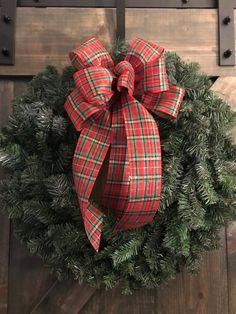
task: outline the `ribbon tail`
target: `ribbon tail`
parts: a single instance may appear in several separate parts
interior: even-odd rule
[[[92,246],[97,253],[100,245],[102,229],[103,216],[102,212],[89,202],[88,201],[86,211],[83,211],[83,217],[85,229],[86,234]]]
[[[89,240],[94,249],[98,251],[100,243],[101,237],[103,214],[95,205],[90,202],[90,197],[97,177],[110,146],[111,126],[110,113],[107,109],[96,124],[92,124],[82,130],[77,144],[73,160],[73,172],[76,191],[77,191],[78,199],[84,222],[85,230]]]
[[[112,144],[110,149],[110,153],[107,178],[103,195],[102,200],[102,205],[106,212],[111,213],[115,217],[119,219],[122,216],[124,208],[126,208],[129,197],[129,165],[126,157],[127,153],[127,148],[125,126],[124,119],[120,102],[120,96],[118,95],[113,99],[112,110]]]
[[[127,140],[127,156],[129,164],[129,186],[129,200],[123,216],[116,224],[113,231],[115,233],[119,230],[139,227],[149,223],[153,218],[157,211],[160,199],[161,185],[161,177],[162,173],[161,164],[161,151],[158,127],[153,117],[152,116],[143,105],[133,98],[127,95],[122,95],[122,104]]]

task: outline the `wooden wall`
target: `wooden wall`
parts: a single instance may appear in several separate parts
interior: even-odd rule
[[[95,35],[105,42],[109,44],[114,41],[115,27],[115,13],[114,9],[62,8],[17,8],[16,33],[16,64],[14,67],[4,66],[0,66],[0,75],[33,75],[43,68],[48,63],[54,64],[60,68],[68,63],[67,53],[83,38],[89,35]],[[218,67],[218,18],[217,9],[127,9],[126,14],[126,28],[127,40],[138,36],[143,37],[156,42],[170,50],[174,50],[183,58],[188,61],[196,61],[200,63],[204,71],[211,75],[235,75],[236,72],[235,67]]]
[[[59,284],[42,264],[39,259],[30,255],[27,251],[14,237],[8,221],[4,214],[0,214],[0,314],[113,314],[236,314],[236,223],[221,231],[221,249],[204,254],[199,275],[192,276],[183,272],[165,286],[158,289],[136,291],[133,296],[122,296],[119,289],[108,291],[102,289],[97,290],[84,285],[80,287],[76,282],[67,281]],[[49,63],[61,68],[68,63],[67,52],[88,35],[94,35],[110,45],[114,40],[115,28],[115,13],[113,9],[17,8],[16,55],[16,66],[0,66],[0,126],[4,125],[11,110],[10,101],[25,89],[31,76],[44,68]],[[137,9],[127,9],[127,39],[139,36],[157,42],[168,49],[177,51],[179,55],[188,61],[195,61],[200,62],[202,69],[210,75],[218,76],[225,75],[217,80],[213,88],[220,96],[226,98],[236,108],[235,92],[236,88],[236,78],[232,77],[236,72],[234,67],[218,67],[217,21],[217,12],[213,9],[209,10]]]

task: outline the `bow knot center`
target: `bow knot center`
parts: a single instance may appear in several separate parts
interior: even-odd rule
[[[135,72],[133,66],[127,61],[120,61],[115,67],[114,72],[117,78],[117,91],[121,92],[125,89],[126,89],[129,95],[132,96],[134,89],[134,84]]]

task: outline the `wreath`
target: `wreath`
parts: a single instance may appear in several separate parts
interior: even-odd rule
[[[16,236],[27,246],[31,253],[38,255],[50,269],[60,279],[70,278],[96,286],[104,285],[109,289],[119,284],[125,293],[130,293],[135,289],[143,287],[150,288],[159,286],[172,278],[185,267],[190,272],[197,272],[203,252],[211,250],[219,247],[219,229],[236,218],[236,166],[235,162],[236,148],[232,143],[230,136],[230,129],[235,121],[235,115],[227,104],[210,90],[212,80],[200,72],[197,64],[193,63],[187,64],[174,53],[165,52],[165,64],[168,83],[173,86],[184,89],[185,94],[176,120],[167,120],[162,116],[152,115],[160,135],[162,162],[162,187],[159,207],[152,220],[142,226],[113,233],[117,220],[110,210],[104,214],[100,245],[97,253],[92,247],[85,231],[84,214],[80,209],[80,205],[71,167],[76,146],[82,132],[76,132],[64,105],[75,88],[78,69],[73,66],[66,67],[60,74],[54,66],[49,66],[33,78],[24,94],[12,101],[13,111],[6,126],[0,134],[0,162],[9,174],[1,181],[0,194],[1,204],[13,222]],[[124,61],[128,47],[123,43],[117,43],[110,53],[116,65]],[[101,173],[107,173],[107,169],[103,167],[95,184],[97,196],[101,199]]]

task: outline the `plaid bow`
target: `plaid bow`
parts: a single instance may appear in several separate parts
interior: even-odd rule
[[[81,131],[73,158],[73,172],[75,186],[87,236],[95,250],[98,251],[99,247],[104,213],[100,211],[96,205],[90,201],[90,196],[100,169],[109,149],[110,155],[107,179],[101,201],[102,208],[107,211],[112,212],[117,219],[113,232],[131,228],[141,227],[151,221],[157,211],[160,199],[162,170],[161,165],[161,149],[158,128],[152,114],[168,119],[176,119],[184,94],[184,90],[178,87],[169,85],[164,62],[163,49],[155,44],[139,38],[131,41],[125,60],[115,65],[111,57],[99,40],[90,37],[69,54],[72,63],[78,70],[73,76],[76,87],[68,97],[64,106],[77,131]]]

